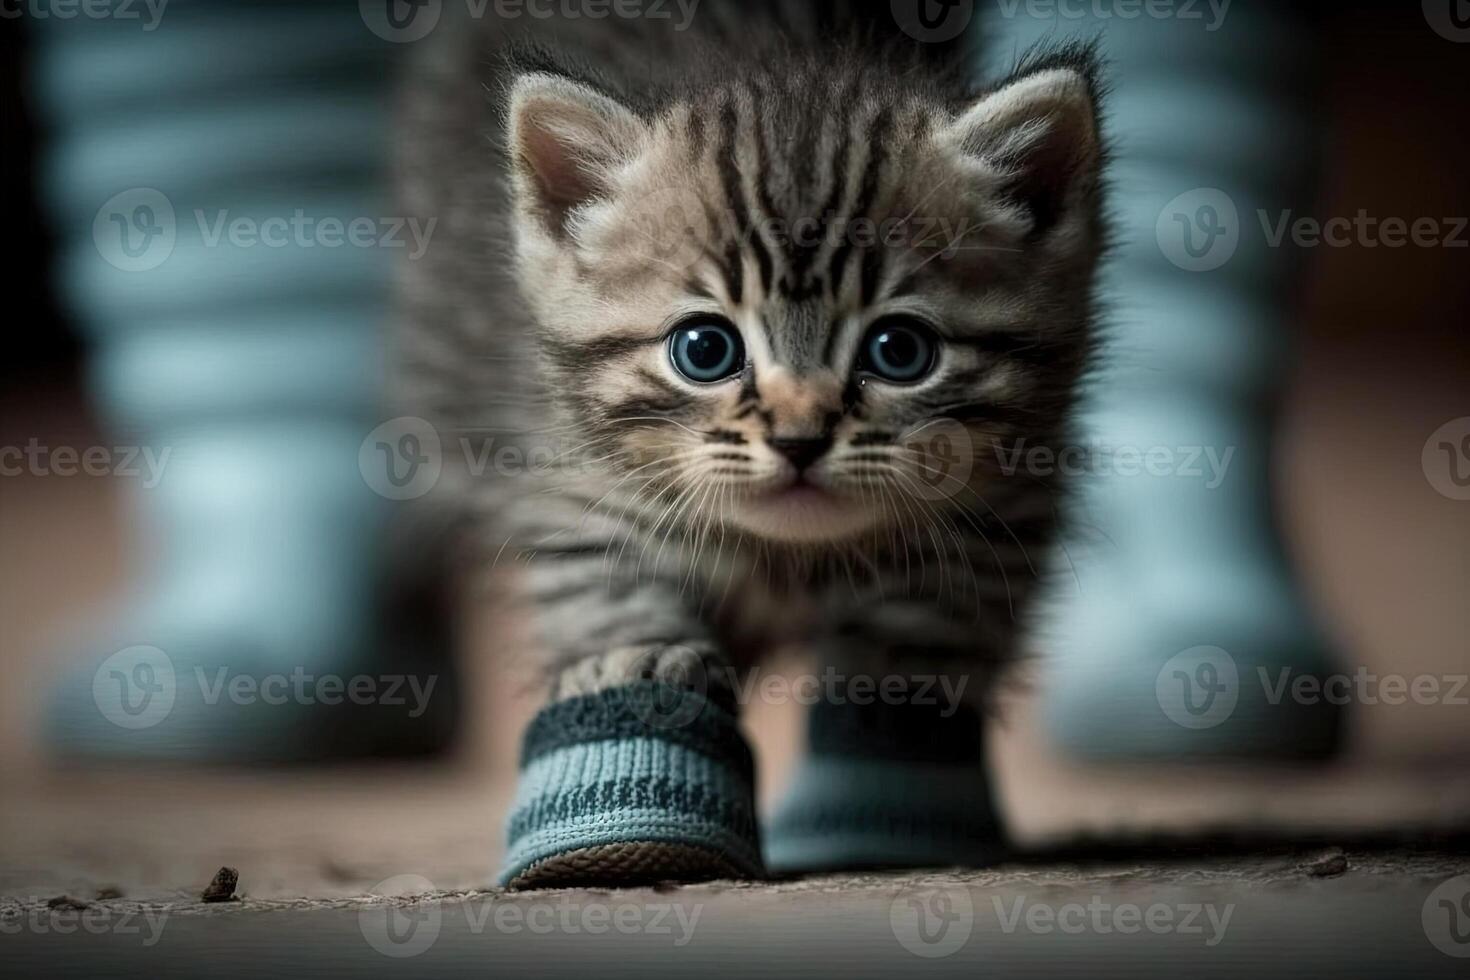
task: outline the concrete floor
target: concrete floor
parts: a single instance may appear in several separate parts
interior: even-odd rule
[[[1458,943],[1442,900],[1470,903],[1470,852],[1458,843],[1415,849],[1365,844],[1323,851],[1247,842],[1223,847],[1218,842],[1193,853],[1120,852],[1084,862],[1058,851],[991,870],[827,876],[764,884],[728,882],[609,891],[553,891],[514,894],[477,890],[415,891],[429,881],[408,876],[381,883],[374,894],[339,899],[247,900],[234,903],[103,901],[84,911],[48,909],[43,903],[0,902],[0,948],[16,977],[80,972],[143,977],[188,976],[506,975],[566,976],[827,975],[860,977],[1013,975],[1068,976],[1189,974],[1202,977],[1254,975],[1412,977],[1462,976],[1470,942]]]
[[[472,762],[283,771],[42,770],[12,775],[0,814],[0,954],[10,975],[224,976],[491,975],[512,971],[543,975],[793,975],[889,976],[899,971],[927,975],[1200,975],[1461,976],[1470,939],[1470,794],[1456,774],[1345,767],[1305,770],[1083,770],[1026,756],[1028,737],[1004,743],[997,757],[1023,851],[1004,866],[629,889],[507,893],[487,888],[498,858],[506,783]],[[199,894],[222,864],[239,869],[238,902],[203,904]],[[1456,943],[1450,912],[1467,941]]]

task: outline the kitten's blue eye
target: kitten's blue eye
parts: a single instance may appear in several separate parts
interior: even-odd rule
[[[885,380],[897,383],[909,383],[919,380],[931,371],[936,360],[937,342],[931,330],[920,322],[906,317],[885,317],[877,322],[869,329],[861,348],[861,368]]]
[[[743,345],[738,331],[728,322],[713,316],[700,316],[684,322],[674,329],[669,342],[670,358],[676,370],[690,380],[699,383],[710,383],[724,379],[740,371],[744,365]]]

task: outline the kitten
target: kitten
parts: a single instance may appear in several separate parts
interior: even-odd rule
[[[476,520],[481,564],[522,558],[526,593],[540,613],[552,705],[654,679],[700,691],[733,710],[733,675],[776,647],[798,644],[847,669],[884,673],[924,665],[964,673],[979,704],[1015,651],[1058,520],[1057,486],[1004,467],[1010,447],[1061,447],[1094,346],[1094,274],[1102,245],[1097,61],[1089,48],[1033,54],[1003,81],[981,86],[968,79],[972,56],[964,42],[922,43],[856,5],[704,2],[686,32],[647,18],[470,23],[426,56],[405,98],[400,182],[408,213],[440,218],[429,253],[404,269],[397,394],[447,438],[518,445],[549,464],[487,474],[451,473],[442,492]],[[731,863],[661,855],[662,871],[729,873]]]

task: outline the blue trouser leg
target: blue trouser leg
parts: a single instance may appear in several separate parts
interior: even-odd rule
[[[1340,718],[1336,708],[1277,696],[1280,678],[1324,673],[1330,663],[1324,641],[1305,608],[1273,526],[1269,464],[1273,404],[1288,354],[1291,254],[1273,245],[1259,217],[1302,208],[1315,150],[1307,73],[1313,47],[1310,31],[1276,4],[1237,4],[1221,20],[1135,15],[1060,21],[1017,16],[1003,22],[1005,51],[1020,49],[1038,39],[1101,36],[1113,87],[1106,126],[1115,148],[1110,202],[1117,219],[1118,250],[1105,267],[1103,287],[1110,333],[1105,371],[1089,395],[1085,434],[1096,443],[1084,492],[1056,616],[1042,635],[1053,640],[1048,712],[1053,732],[1072,752],[1090,756],[1319,756],[1334,749]]]
[[[79,616],[66,643],[86,654],[63,682],[48,721],[51,740],[63,751],[85,754],[228,760],[289,759],[409,747],[415,737],[387,723],[349,724],[385,688],[340,692],[334,681],[418,670],[382,647],[375,623],[386,505],[359,472],[358,449],[376,421],[390,260],[396,255],[380,239],[392,207],[386,195],[388,47],[365,28],[354,5],[197,3],[168,7],[154,28],[132,20],[49,19],[35,22],[34,92],[38,113],[51,135],[40,170],[59,245],[58,282],[66,307],[93,341],[93,396],[116,441],[146,447],[158,472],[135,481],[133,539],[142,558],[120,609]],[[400,722],[412,707],[385,710]]]

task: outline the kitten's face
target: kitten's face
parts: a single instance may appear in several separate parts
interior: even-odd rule
[[[893,95],[825,106],[793,93],[730,91],[674,106],[650,122],[582,86],[546,75],[522,78],[512,99],[511,140],[517,156],[518,262],[563,406],[617,481],[641,488],[683,526],[715,519],[775,541],[815,543],[906,533],[982,510],[987,483],[998,479],[996,440],[1047,439],[1062,422],[1085,353],[1090,283],[1094,260],[1096,143],[1091,95],[1082,76],[1060,69],[1024,77],[959,113]]]

